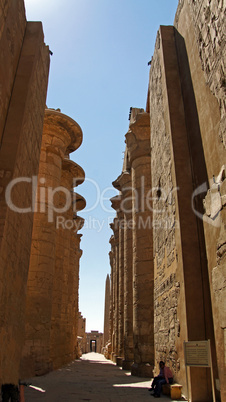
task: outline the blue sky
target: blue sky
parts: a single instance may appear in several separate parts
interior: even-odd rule
[[[80,311],[87,320],[86,331],[95,330],[103,331],[105,281],[110,269],[108,254],[110,250],[109,240],[111,233],[109,222],[116,216],[110,207],[109,198],[115,195],[111,184],[118,176],[122,169],[124,145],[124,136],[128,129],[129,107],[145,108],[147,96],[149,69],[147,64],[153,54],[157,31],[160,25],[173,25],[178,0],[31,0],[25,0],[26,13],[28,21],[42,21],[46,42],[52,52],[47,101],[47,107],[60,108],[62,112],[76,120],[83,130],[83,145],[70,157],[82,166],[86,173],[87,181],[76,190],[87,199],[87,208],[79,214],[86,219],[81,245],[83,253],[80,263],[80,280],[79,301]]]

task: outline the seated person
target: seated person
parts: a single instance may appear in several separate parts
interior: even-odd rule
[[[160,369],[159,375],[155,377],[154,378],[151,388],[150,387],[149,391],[154,391],[153,397],[160,397],[161,392],[162,388],[162,385],[168,383],[168,384],[172,384],[173,382],[173,375],[171,371],[165,364],[163,361],[160,361],[159,365]]]

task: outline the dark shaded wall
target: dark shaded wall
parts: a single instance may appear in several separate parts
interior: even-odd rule
[[[42,24],[26,22],[23,0],[0,1],[0,61],[0,182],[0,304],[1,308],[0,319],[0,342],[1,346],[0,365],[0,383],[5,382],[17,383],[19,378],[19,370],[21,350],[24,340],[24,317],[27,277],[28,273],[33,219],[33,213],[19,213],[10,209],[5,197],[7,185],[13,180],[22,177],[30,178],[38,173],[41,142],[49,69],[49,49],[44,43]],[[31,207],[32,201],[31,183],[24,183],[13,186],[11,194],[12,201],[18,208],[26,208]]]

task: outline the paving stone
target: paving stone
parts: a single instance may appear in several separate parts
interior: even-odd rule
[[[36,386],[42,388],[45,392],[39,392],[31,388],[25,388],[25,398],[26,402],[37,402],[42,401],[55,402],[94,401],[101,401],[105,402],[120,401],[128,401],[132,402],[139,401],[150,401],[154,400],[148,391],[152,381],[145,378],[135,377],[128,372],[123,370],[107,359],[103,355],[96,353],[90,353],[82,355],[81,359],[75,361],[63,368],[40,377],[36,377],[27,381]],[[162,402],[172,401],[169,397],[163,396],[161,399]]]

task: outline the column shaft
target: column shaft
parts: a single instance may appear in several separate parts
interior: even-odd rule
[[[120,176],[113,182],[113,186],[120,191],[120,195],[113,199],[112,200],[113,207],[116,207],[117,213],[120,218],[119,236],[121,247],[123,247],[123,253],[120,251],[120,274],[121,282],[123,279],[123,285],[120,286],[120,311],[122,312],[123,326],[119,320],[120,330],[120,341],[123,336],[123,356],[122,367],[125,369],[130,369],[134,359],[133,348],[133,300],[132,277],[133,262],[132,257],[133,252],[132,247],[132,193],[131,174],[127,171],[125,165],[125,168]],[[120,209],[117,210],[117,198],[120,199]],[[127,157],[127,149],[125,155],[125,160]]]
[[[116,219],[115,238],[115,279],[114,284],[115,282],[114,291],[115,306],[114,311],[114,331],[115,349],[114,351],[116,356],[120,355],[119,354],[119,336],[118,327],[119,307],[119,236],[118,223],[118,219]]]
[[[130,369],[134,359],[133,338],[133,244],[132,231],[133,227],[132,212],[132,208],[131,175],[127,174],[126,181],[122,187],[122,191],[124,203],[124,218],[125,222],[124,229],[124,354],[123,369]]]
[[[75,283],[74,279],[75,271],[74,267],[75,263],[71,264],[70,257],[70,251],[71,245],[70,243],[74,228],[73,221],[73,214],[72,205],[61,215],[56,217],[63,221],[63,225],[57,224],[56,239],[56,248],[55,269],[53,281],[52,309],[51,326],[51,357],[53,369],[56,369],[73,360],[74,347],[73,324],[74,299],[77,297],[75,293]],[[61,178],[61,186],[70,192],[72,187],[73,179],[73,170],[71,171],[67,160],[63,162],[63,166]],[[65,195],[61,191],[59,199],[59,208],[63,208],[65,204]],[[72,167],[74,163],[71,161]]]
[[[154,363],[154,326],[153,293],[154,281],[152,237],[152,232],[150,211],[147,207],[146,202],[146,198],[147,194],[150,189],[151,176],[150,163],[150,156],[144,156],[135,160],[132,164],[132,183],[133,187],[136,191],[139,205],[137,205],[136,199],[133,199],[133,218],[134,222],[133,239],[133,317],[134,339],[134,364],[132,368],[132,374],[137,375],[152,375],[151,366],[146,364]]]
[[[49,204],[40,199],[41,187],[39,184],[38,188],[37,211],[34,216],[32,240],[29,271],[27,293],[26,318],[26,332],[25,359],[27,367],[31,373],[43,374],[51,370],[50,349],[50,333],[51,325],[52,303],[53,280],[55,267],[56,233],[56,221],[48,216],[49,209]],[[62,160],[60,154],[52,152],[52,150],[42,149],[39,170],[38,180],[44,181],[44,186],[41,188],[47,193],[47,188],[55,188],[60,186]],[[43,133],[43,142],[47,142],[52,138]],[[58,195],[55,196],[55,205],[58,205]],[[45,206],[45,213],[40,211]],[[53,162],[49,170],[50,161]]]
[[[118,284],[118,353],[119,357],[117,361],[117,364],[121,366],[122,365],[122,361],[124,357],[124,220],[123,222],[124,214],[121,212],[118,213],[119,225],[119,247],[118,256],[119,260],[118,265],[118,279],[119,277]]]
[[[128,152],[128,156],[131,168],[132,188],[133,193],[132,202],[132,215],[134,224],[133,229],[133,331],[134,353],[134,363],[132,366],[132,374],[134,375],[151,377],[154,366],[154,300],[153,296],[154,284],[153,242],[152,213],[151,196],[152,198],[151,181],[150,133],[150,115],[142,111],[142,109],[132,109],[131,114],[130,127],[126,137],[126,141]]]
[[[71,284],[71,275],[69,268],[69,255],[70,231],[63,233],[59,231],[57,241],[57,225],[56,208],[61,201],[59,197],[59,187],[62,183],[68,191],[71,187],[70,180],[62,175],[62,162],[65,156],[79,147],[82,141],[82,132],[78,124],[67,116],[57,111],[50,109],[46,109],[45,114],[39,169],[37,194],[34,219],[28,280],[26,306],[26,340],[23,351],[22,370],[24,377],[44,374],[52,369],[51,354],[51,334],[53,290],[58,290],[59,284],[55,278],[56,256],[56,240],[60,248],[62,238],[65,246],[62,250],[63,259],[57,252],[59,259],[57,263],[57,275],[63,270],[64,275],[61,292],[59,290],[60,300],[58,306],[61,312],[61,316],[58,322],[61,326],[64,317],[66,321],[71,315],[71,306],[68,298],[72,291]],[[84,181],[84,171],[75,164],[77,173],[83,172],[82,176],[78,181],[77,185]],[[67,206],[65,215],[66,219],[72,217],[71,207]],[[71,325],[67,325],[68,333],[71,329]],[[58,310],[55,317],[59,316]],[[57,306],[53,307],[57,311]]]

